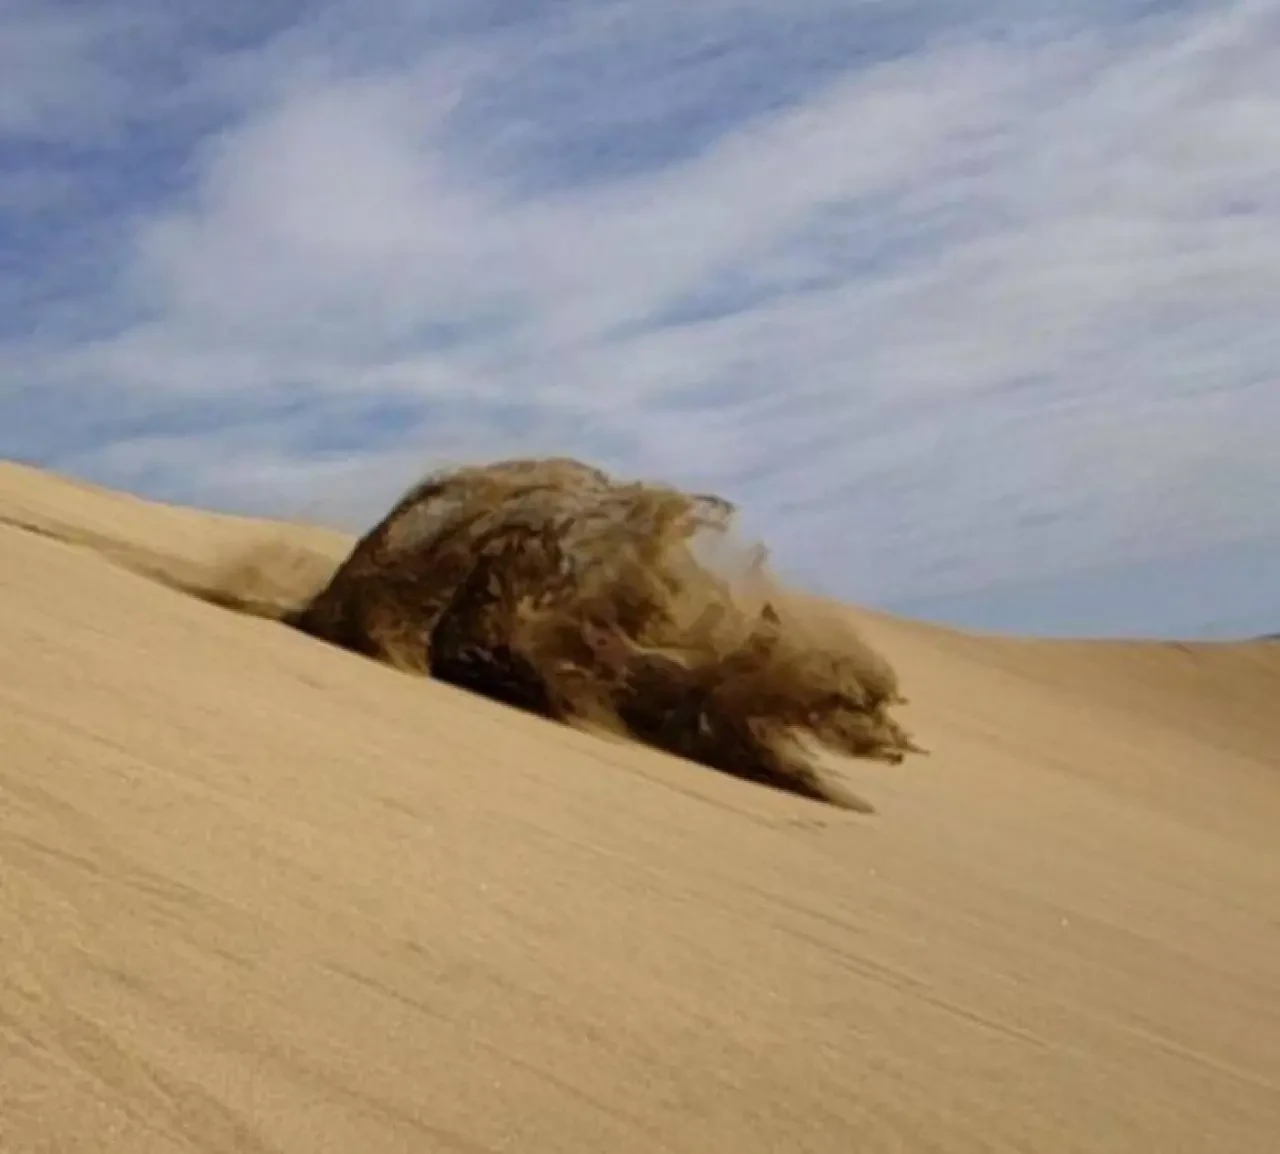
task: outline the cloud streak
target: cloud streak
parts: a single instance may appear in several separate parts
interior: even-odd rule
[[[1280,22],[1273,4],[1078,5],[1067,23],[1047,4],[995,4],[975,23],[939,3],[777,4],[739,0],[511,4],[264,6],[211,28],[184,10],[137,9],[139,60],[120,57],[118,31],[65,18],[56,37],[36,21],[49,68],[15,85],[0,118],[11,139],[0,195],[12,223],[0,236],[19,256],[0,277],[10,323],[0,329],[0,450],[169,496],[274,512],[318,499],[366,515],[429,461],[553,449],[731,494],[797,571],[836,593],[888,603],[1075,567],[1280,535],[1280,328],[1280,74]]]

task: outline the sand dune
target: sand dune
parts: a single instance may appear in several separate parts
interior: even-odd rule
[[[1237,645],[1067,644],[972,636],[865,613],[858,620],[903,674],[910,725],[934,754],[899,768],[854,764],[847,773],[881,812],[861,817],[557,726],[381,667],[264,621],[231,614],[182,593],[211,581],[229,548],[279,538],[279,527],[147,504],[15,466],[0,469],[0,1152],[300,1151],[861,1151],[1264,1152],[1280,1134],[1280,651],[1265,642]],[[302,568],[341,556],[344,537],[290,528]]]

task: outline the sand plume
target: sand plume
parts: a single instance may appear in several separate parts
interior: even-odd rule
[[[845,624],[832,620],[807,630],[788,595],[767,572],[765,550],[757,548],[736,572],[706,560],[699,544],[731,535],[734,509],[727,500],[655,484],[615,480],[583,462],[555,458],[505,461],[436,474],[413,488],[359,541],[322,591],[284,619],[305,632],[416,674],[429,675],[570,724],[629,737],[719,769],[864,811],[871,807],[820,772],[798,738],[807,738],[840,753],[895,763],[917,747],[888,711],[900,698],[894,671]]]

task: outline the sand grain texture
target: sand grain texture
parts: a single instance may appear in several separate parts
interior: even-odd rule
[[[900,670],[913,702],[906,714],[934,755],[899,768],[853,765],[847,773],[881,811],[868,819],[555,725],[382,667],[268,622],[229,614],[156,581],[196,588],[231,548],[279,532],[269,526],[146,504],[12,465],[0,471],[0,1152],[743,1151],[1174,1151],[1261,1154],[1280,1131],[1280,652],[1276,646],[1075,645],[975,637],[861,613],[859,623]],[[337,558],[342,538],[295,529],[300,556]]]

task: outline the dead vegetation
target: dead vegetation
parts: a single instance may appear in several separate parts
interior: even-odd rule
[[[839,753],[894,763],[918,748],[888,712],[901,699],[893,669],[834,614],[816,628],[768,575],[762,548],[734,566],[718,565],[705,546],[730,539],[734,508],[721,498],[689,494],[661,485],[614,481],[599,470],[569,459],[511,460],[436,474],[413,488],[360,540],[324,586],[299,609],[279,614],[291,625],[316,637],[420,675],[427,675],[576,726],[628,737],[724,771],[862,811],[872,807],[820,770],[804,743],[817,743]]]

